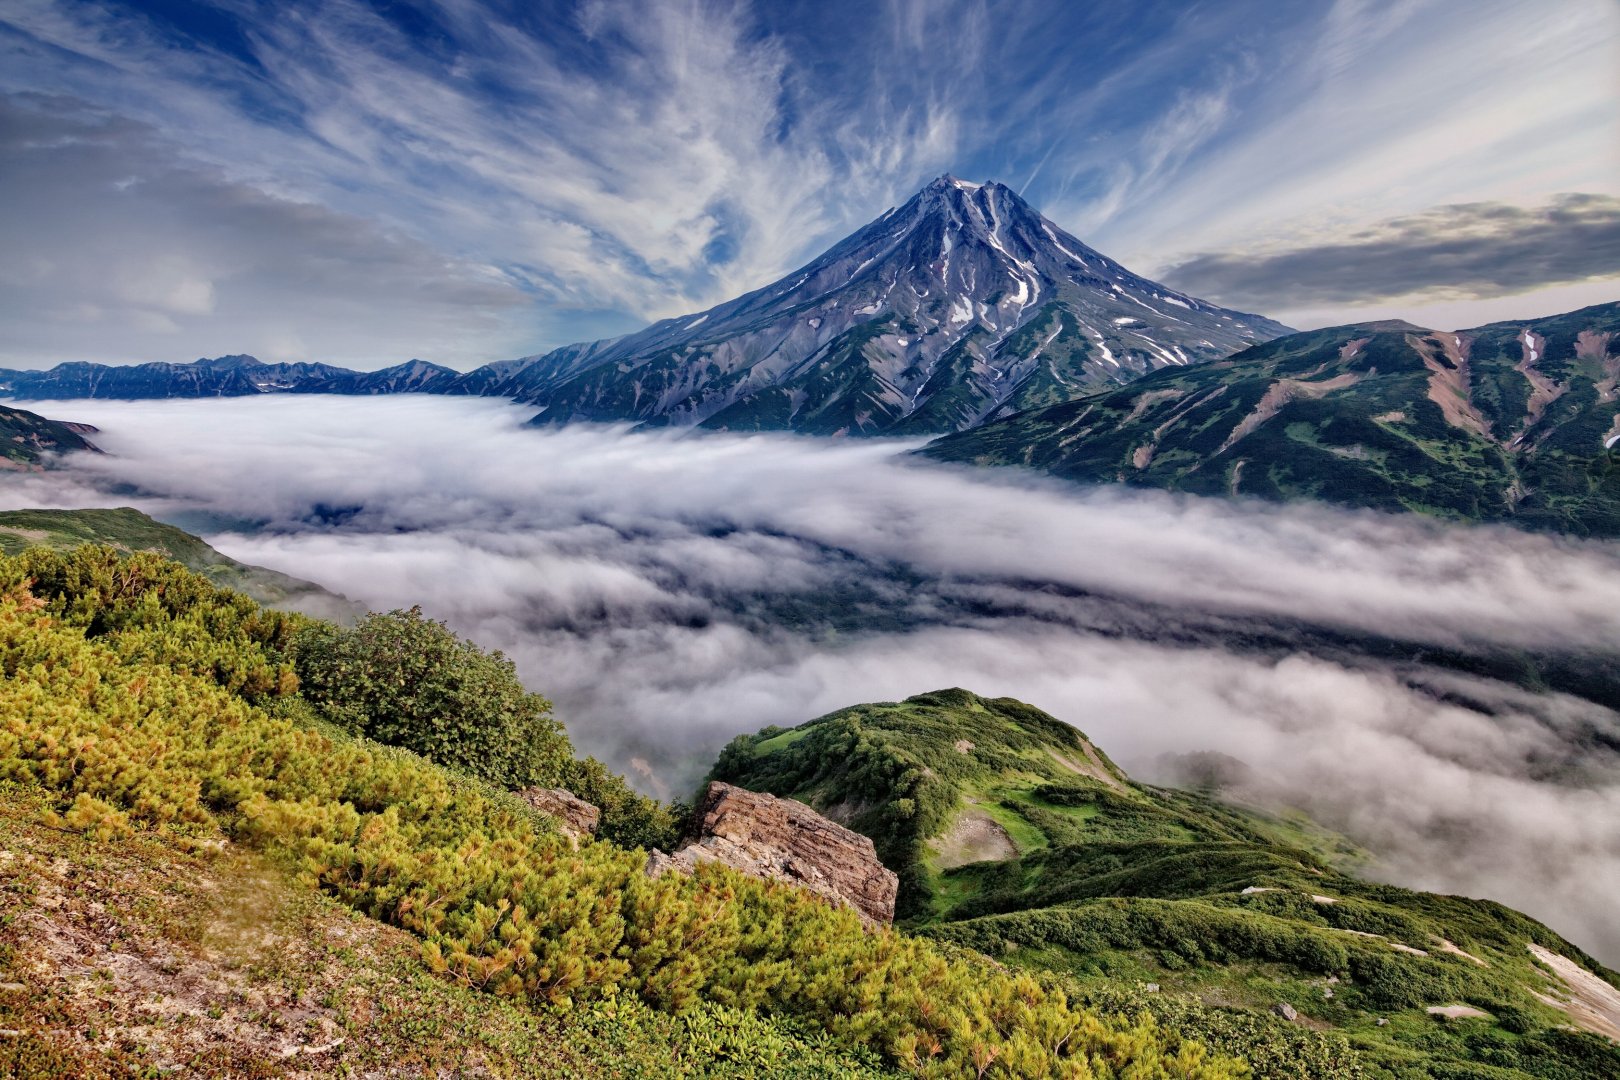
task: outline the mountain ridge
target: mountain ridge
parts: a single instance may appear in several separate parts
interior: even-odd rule
[[[994,957],[1009,968],[1071,978],[1078,998],[1106,1006],[1113,986],[1147,987],[1148,1008],[1158,1015],[1193,1003],[1210,1009],[1199,1034],[1220,1050],[1241,1042],[1257,1077],[1329,1074],[1268,1056],[1308,1032],[1348,1040],[1359,1075],[1413,1078],[1471,1076],[1474,1063],[1490,1062],[1495,1080],[1602,1075],[1619,1063],[1620,976],[1536,920],[1491,901],[1425,893],[1363,879],[1353,872],[1366,854],[1344,838],[1302,818],[1244,802],[1241,781],[1195,791],[1136,782],[1079,730],[1025,702],[953,688],[845,708],[791,728],[772,727],[732,740],[709,777],[803,802],[873,838],[880,856],[901,878],[900,911],[910,931]]]
[[[41,370],[0,369],[0,394],[18,400],[60,400],[86,398],[137,400],[172,398],[240,397],[274,393],[332,393],[354,395],[413,392],[429,392],[461,374],[453,369],[415,359],[368,373],[320,362],[266,363],[243,353],[182,363],[157,362],[135,365],[108,365],[74,360]]]
[[[1072,480],[1281,501],[1309,498],[1353,507],[1423,512],[1459,520],[1498,522],[1591,536],[1620,536],[1620,479],[1612,464],[1620,437],[1620,302],[1537,319],[1509,320],[1458,331],[1437,331],[1401,322],[1347,324],[1277,338],[1202,367],[1156,372],[1128,386],[1025,413],[940,439],[920,452],[939,461],[1032,468]]]

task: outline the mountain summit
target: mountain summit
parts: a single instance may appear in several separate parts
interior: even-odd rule
[[[960,431],[1011,411],[1070,399],[1088,391],[1128,381],[1151,369],[1215,359],[1289,331],[1259,316],[1222,309],[1133,274],[1051,223],[1004,184],[972,184],[947,174],[784,279],[706,311],[663,321],[626,337],[564,348],[472,372],[459,383],[465,393],[501,394],[542,407],[536,422],[612,421],[739,430],[786,429],[815,434],[916,434]]]
[[[244,396],[265,393],[365,394],[415,392],[504,396],[539,408],[534,423],[607,422],[738,430],[785,430],[824,435],[921,435],[959,432],[1022,410],[1057,404],[1131,381],[1148,371],[1217,359],[1288,333],[1288,328],[1258,316],[1222,309],[1134,274],[1051,223],[1004,184],[976,184],[944,175],[789,276],[703,312],[662,321],[629,335],[491,364],[465,374],[417,361],[366,374],[319,363],[264,364],[248,356],[130,366],[66,363],[47,371],[0,371],[0,393],[19,399]]]

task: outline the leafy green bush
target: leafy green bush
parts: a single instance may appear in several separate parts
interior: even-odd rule
[[[296,666],[302,695],[346,731],[415,752],[509,789],[552,780],[572,756],[571,747],[547,700],[526,690],[518,679],[513,662],[499,652],[488,654],[414,608],[368,616],[352,629],[316,622],[301,630],[295,641]]]
[[[668,845],[674,833],[670,811],[640,795],[594,759],[575,760],[570,739],[552,715],[550,702],[522,686],[512,661],[499,652],[487,653],[415,608],[372,614],[350,629],[322,622],[307,623],[293,641],[302,696],[343,730],[417,753],[510,790],[530,786],[561,787],[600,807],[602,835],[627,846]]]

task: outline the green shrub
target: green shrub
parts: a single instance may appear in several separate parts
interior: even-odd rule
[[[319,622],[306,627],[295,639],[296,666],[302,695],[346,731],[412,751],[504,787],[515,788],[554,780],[572,757],[571,747],[547,700],[526,690],[517,677],[514,664],[500,652],[486,653],[414,608],[368,616],[352,629]]]
[[[300,630],[293,642],[301,695],[341,729],[418,754],[510,790],[530,786],[563,787],[599,807],[601,835],[627,846],[667,846],[675,832],[669,810],[640,795],[594,759],[575,760],[570,739],[552,715],[550,702],[522,686],[512,661],[499,652],[487,653],[415,608],[372,614],[350,629],[313,621]]]

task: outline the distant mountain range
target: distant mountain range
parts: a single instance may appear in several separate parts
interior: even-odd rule
[[[1125,387],[1025,413],[932,443],[921,452],[935,459],[976,464],[1027,466],[1074,480],[1156,487],[1208,495],[1247,495],[1273,500],[1312,498],[1349,506],[1418,511],[1473,521],[1500,521],[1585,535],[1620,536],[1620,472],[1609,449],[1620,443],[1620,302],[1541,319],[1500,323],[1454,332],[1439,332],[1400,322],[1357,324],[1296,334],[1259,345],[1215,363],[1153,373]]]
[[[663,321],[625,337],[570,346],[461,373],[418,360],[369,374],[323,364],[264,364],[249,356],[131,366],[66,363],[47,371],[0,371],[0,393],[19,399],[210,397],[279,393],[369,394],[415,392],[501,396],[538,407],[537,423],[584,421],[853,435],[946,433],[968,429],[989,419],[1131,381],[1147,371],[1214,360],[1289,330],[1262,317],[1216,307],[1133,274],[1049,222],[1004,184],[972,184],[946,175],[779,282],[703,312]]]
[[[107,365],[73,361],[42,371],[0,369],[0,394],[21,400],[56,400],[94,398],[126,400],[249,396],[270,393],[319,393],[365,395],[428,391],[436,392],[461,376],[456,370],[417,360],[376,371],[362,372],[320,363],[263,363],[248,355],[233,355],[187,363],[150,363],[138,365]]]

